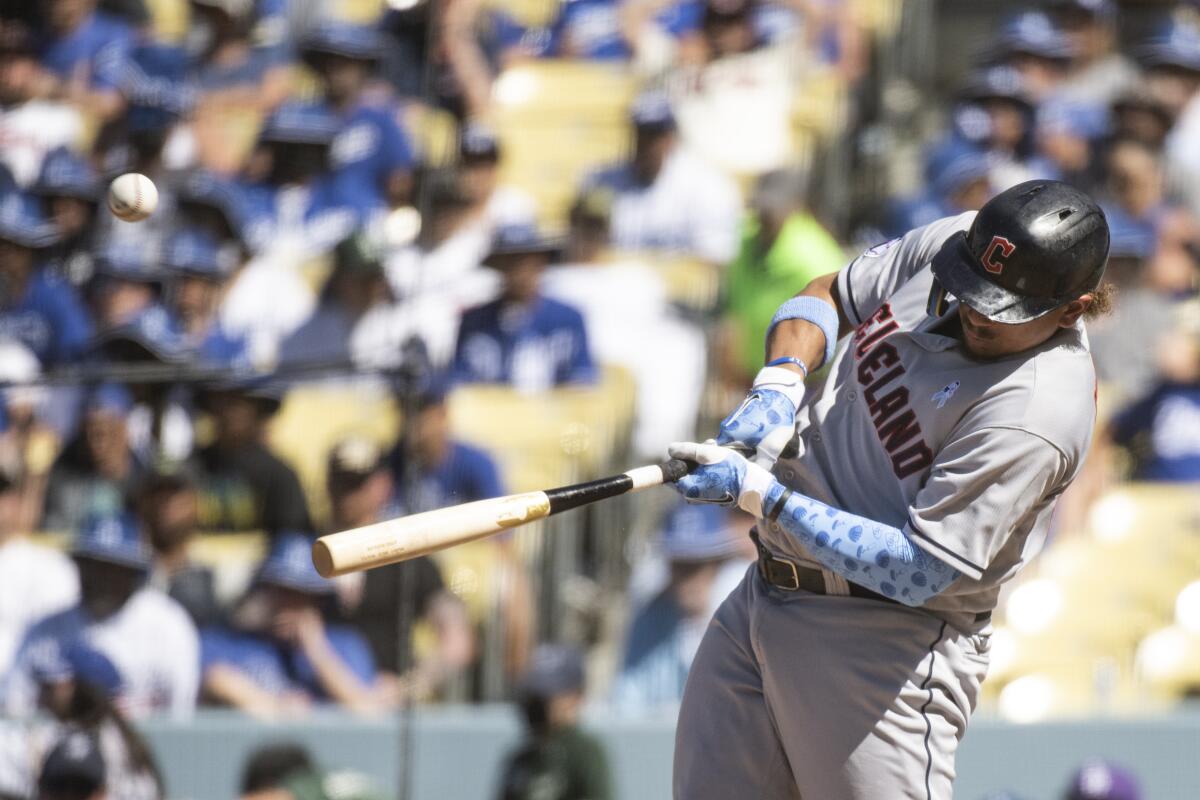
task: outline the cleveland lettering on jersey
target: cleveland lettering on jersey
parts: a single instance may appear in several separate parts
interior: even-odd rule
[[[898,351],[886,338],[899,329],[899,322],[894,318],[889,304],[885,303],[869,318],[856,329],[852,343],[857,364],[856,375],[880,442],[889,456],[894,474],[900,479],[922,472],[933,463],[933,453],[924,441],[919,421],[909,406],[910,390],[900,382],[906,372]]]

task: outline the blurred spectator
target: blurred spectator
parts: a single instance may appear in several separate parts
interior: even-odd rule
[[[986,69],[973,76],[959,96],[971,108],[981,109],[984,113],[980,130],[979,142],[985,150],[991,163],[990,180],[992,190],[998,192],[1018,183],[1038,176],[1030,161],[1033,154],[1034,102],[1020,73],[1010,67],[1000,66]]]
[[[1066,76],[1068,66],[1076,53],[1074,42],[1060,30],[1050,16],[1041,11],[1027,11],[1016,15],[1005,22],[998,33],[991,58],[992,63],[1011,67],[1017,73],[1024,88],[1036,102],[1043,101],[1056,91]]]
[[[1063,800],[1140,800],[1143,796],[1136,776],[1127,769],[1109,761],[1096,759],[1084,763],[1073,776],[1063,796]]]
[[[93,280],[88,284],[88,297],[93,308],[98,331],[104,333],[130,323],[141,314],[159,302],[165,275],[158,262],[156,253],[144,242],[124,241],[111,242],[96,257]]]
[[[49,153],[44,161],[37,181],[33,188],[34,192],[42,198],[49,217],[61,237],[52,249],[50,256],[55,273],[73,285],[80,286],[91,276],[93,243],[92,239],[99,202],[104,190],[99,177],[85,160],[65,148],[59,148]]]
[[[246,174],[246,191],[253,225],[260,230],[253,235],[255,241],[268,243],[264,253],[293,270],[306,260],[327,252],[350,234],[358,221],[358,215],[344,183],[339,182],[331,171],[331,147],[343,124],[323,106],[292,101],[280,106],[266,121]]]
[[[35,529],[42,516],[47,478],[60,447],[60,437],[56,429],[74,423],[74,408],[60,408],[70,420],[54,420],[51,413],[56,397],[53,391],[38,383],[41,377],[41,369],[37,359],[25,346],[16,341],[0,339],[0,402],[0,462],[11,480],[17,484],[16,494],[8,508],[5,523],[9,529],[27,532]],[[58,397],[60,406],[71,406],[74,397]]]
[[[672,306],[662,273],[636,255],[614,256],[609,251],[609,225],[613,195],[608,189],[596,189],[582,193],[570,210],[570,228],[564,262],[548,269],[541,285],[547,296],[575,307],[583,314],[589,343],[598,363],[619,365],[631,371],[638,386],[633,441],[636,452],[658,458],[664,444],[694,430],[707,367],[707,347],[702,329]]]
[[[164,796],[163,780],[149,745],[129,722],[121,708],[124,682],[116,667],[106,656],[77,640],[65,645],[63,649],[49,648],[34,668],[39,685],[39,705],[53,717],[54,739],[59,740],[83,733],[94,738],[106,766],[105,783],[109,797],[133,800],[161,800]]]
[[[364,635],[370,645],[379,669],[397,679],[401,696],[425,699],[470,663],[473,653],[473,634],[461,602],[446,589],[439,569],[431,557],[423,557],[364,572],[352,573],[336,580],[341,616]],[[382,521],[393,485],[388,465],[380,448],[370,439],[354,437],[341,440],[332,449],[328,458],[327,485],[330,502],[330,531],[341,531]],[[420,622],[430,625],[437,641],[431,652],[414,652],[413,631]]]
[[[92,519],[81,529],[71,549],[79,574],[81,598],[77,606],[42,619],[27,631],[0,692],[0,701],[9,714],[27,715],[33,711],[37,697],[36,666],[50,647],[64,648],[79,638],[108,658],[116,667],[124,682],[123,708],[132,718],[166,712],[178,719],[189,717],[196,702],[199,655],[196,631],[183,608],[159,591],[142,587],[151,561],[135,521],[127,516]]]
[[[759,46],[760,40],[754,24],[754,11],[759,4],[752,0],[706,0],[700,26],[701,38],[703,44],[704,60],[709,62],[736,55],[749,52]]]
[[[1094,144],[1103,138],[1109,128],[1108,110],[1100,106],[1081,105],[1068,101],[1053,99],[1041,104],[1036,115],[1036,138],[1040,164],[1036,167],[1042,176],[1062,180],[1086,191],[1095,192],[1102,182],[1101,167],[1093,151]]]
[[[374,332],[384,334],[386,338],[372,337],[365,341],[359,324],[371,310],[391,304],[392,296],[378,249],[365,233],[359,232],[342,241],[334,250],[333,268],[325,282],[316,310],[280,346],[279,363],[285,367],[312,364],[349,364],[353,361],[377,359],[385,352],[399,352],[402,343],[389,335],[386,327],[374,327]]]
[[[621,668],[612,688],[613,703],[625,713],[652,711],[675,706],[681,700],[686,677],[701,639],[716,608],[741,580],[751,562],[744,551],[745,536],[734,527],[742,518],[723,509],[699,511],[697,506],[677,505],[668,515],[659,543],[660,553],[667,563],[668,574],[665,587],[633,612],[625,643]]]
[[[1055,21],[1070,43],[1073,59],[1066,77],[1059,85],[1056,93],[1069,101],[1095,107],[1104,107],[1133,87],[1138,77],[1137,67],[1116,48],[1118,9],[1114,0],[1051,0],[1050,11]]]
[[[128,418],[133,406],[133,397],[127,388],[118,383],[103,383],[92,389],[87,397],[81,430],[62,450],[50,471],[41,526],[49,530],[61,531],[77,529],[88,517],[107,517],[121,514],[129,507],[136,487],[145,473],[145,465],[134,452],[129,443]]]
[[[35,42],[29,31],[19,24],[6,24],[0,37],[0,140],[6,144],[0,151],[0,163],[20,187],[29,188],[38,176],[45,155],[56,148],[75,145],[83,131],[83,118],[75,106],[60,99],[52,99],[43,95],[44,78],[37,61]]]
[[[737,226],[740,213],[740,203],[736,186],[726,177],[686,150],[680,143],[672,110],[666,95],[648,92],[636,99],[631,110],[631,118],[635,131],[634,153],[631,162],[601,171],[588,179],[588,188],[599,186],[612,189],[616,195],[612,213],[612,239],[616,247],[628,250],[662,251],[690,256],[721,265],[733,258],[737,248]]]
[[[365,90],[383,50],[383,41],[377,30],[371,27],[326,21],[310,33],[300,47],[301,55],[314,70],[322,84],[326,101],[342,126],[333,142],[331,154],[335,178],[360,215],[365,216],[377,210],[404,205],[408,201],[412,187],[413,154],[407,137],[398,122],[399,109],[384,97],[368,97]]]
[[[429,24],[435,32],[432,38],[436,45],[420,59],[410,63],[427,67],[432,73],[433,90],[438,101],[461,119],[474,119],[485,117],[489,111],[492,83],[496,75],[511,62],[534,54],[540,49],[538,33],[526,31],[509,13],[480,0],[449,0],[445,2],[429,4]]]
[[[1129,449],[1134,458],[1133,481],[1200,482],[1200,303],[1192,301],[1175,308],[1176,325],[1168,334],[1157,341],[1155,351],[1160,380],[1148,393],[1119,412],[1109,423],[1108,434],[1113,443]]]
[[[808,176],[801,171],[767,173],[758,182],[752,200],[752,213],[743,226],[740,251],[728,270],[722,366],[722,380],[740,391],[749,385],[763,363],[767,330],[776,308],[814,278],[838,270],[845,262],[841,248],[833,237],[810,212],[807,204]]]
[[[323,774],[305,747],[301,744],[284,742],[265,745],[252,752],[247,758],[242,771],[240,800],[383,800],[384,795],[376,791],[365,776],[352,771],[339,771]]]
[[[604,800],[613,796],[606,752],[598,740],[580,729],[579,723],[586,683],[583,653],[572,647],[546,644],[538,647],[518,688],[518,702],[526,723],[526,740],[508,755],[500,778],[497,799],[504,800]]]
[[[455,353],[454,370],[458,378],[466,382],[506,383],[526,392],[542,391],[562,384],[593,382],[597,377],[581,315],[573,308],[544,296],[540,289],[540,279],[545,269],[559,253],[558,244],[541,237],[533,226],[511,225],[498,230],[487,264],[502,273],[503,287],[498,300],[463,312]]]
[[[212,415],[214,434],[212,443],[194,453],[193,465],[198,475],[200,499],[200,529],[210,531],[241,531],[262,530],[271,535],[284,530],[312,530],[305,495],[295,471],[278,457],[267,444],[267,424],[282,404],[282,389],[261,379],[231,379],[203,390],[197,401]]]
[[[106,788],[107,770],[104,758],[94,737],[84,732],[75,732],[67,735],[51,750],[42,764],[38,779],[36,797],[40,800],[105,800],[109,795]]]
[[[0,336],[15,339],[29,348],[44,366],[49,367],[76,360],[82,354],[92,335],[91,321],[87,311],[71,286],[49,274],[44,267],[48,249],[60,239],[57,230],[43,215],[31,197],[13,193],[0,200]]]
[[[1173,18],[1168,19],[1156,33],[1138,49],[1139,59],[1145,69],[1144,86],[1146,93],[1168,109],[1174,121],[1173,128],[1166,141],[1165,155],[1175,188],[1195,214],[1200,212],[1200,161],[1195,144],[1200,140],[1200,102],[1197,98],[1200,87],[1200,31],[1192,24]]]
[[[1114,140],[1128,139],[1139,141],[1156,150],[1162,150],[1175,119],[1169,107],[1143,87],[1139,87],[1116,98],[1111,107],[1111,135]]]
[[[189,550],[198,528],[198,495],[195,478],[184,466],[173,468],[161,467],[147,474],[137,486],[133,505],[152,551],[152,563],[148,584],[163,591],[187,611],[198,628],[218,623],[222,613],[215,595],[214,571],[191,560]]]
[[[46,617],[73,606],[78,600],[79,592],[77,574],[73,564],[59,552],[33,543],[27,537],[29,530],[20,527],[21,475],[12,453],[0,450],[0,677],[8,672],[18,645],[30,625]]]
[[[311,561],[311,538],[303,533],[285,532],[274,538],[269,554],[260,565],[250,591],[233,615],[232,627],[207,628],[201,635],[204,692],[209,698],[259,717],[271,718],[282,714],[300,712],[315,703],[334,703],[358,713],[375,714],[387,708],[369,645],[360,633],[347,626],[325,623],[320,607],[334,592],[334,584],[318,575]]]
[[[249,356],[245,339],[227,332],[219,316],[219,309],[224,290],[237,263],[237,245],[232,242],[221,243],[198,228],[180,230],[168,242],[163,258],[167,274],[169,307],[176,319],[185,342],[206,364],[236,367],[249,367]]]
[[[480,251],[477,260],[481,262],[497,227],[508,224],[536,224],[536,210],[533,198],[516,186],[500,183],[501,148],[496,132],[483,122],[471,121],[461,126],[458,152],[459,160],[458,170],[463,187],[471,202],[471,220],[466,227],[478,229]]]
[[[133,39],[133,32],[122,20],[96,10],[96,0],[47,0],[42,6],[42,27],[38,50],[39,61],[43,71],[36,79],[36,96],[65,100],[76,106],[84,113],[102,122],[114,119],[125,107],[119,89]]]
[[[974,146],[954,137],[936,146],[927,156],[925,168],[927,187],[915,196],[903,198],[893,201],[883,233],[887,237],[894,238],[939,219],[980,208],[991,195],[990,171],[991,167],[987,155]]]

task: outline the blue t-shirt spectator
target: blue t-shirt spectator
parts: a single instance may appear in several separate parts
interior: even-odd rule
[[[1200,481],[1200,384],[1162,383],[1142,399],[1124,410],[1113,421],[1113,441],[1132,448],[1138,461],[1134,476],[1138,481],[1191,482]]]
[[[39,268],[29,279],[23,294],[7,307],[0,306],[0,338],[9,338],[17,340],[33,351],[44,365],[62,364],[75,360],[84,352],[93,335],[93,327],[89,314],[75,289],[69,284]]]
[[[102,12],[94,12],[72,31],[64,36],[46,35],[39,52],[39,60],[43,67],[63,80],[71,80],[82,67],[88,76],[88,87],[98,89],[119,89],[133,39],[132,31],[123,21]]]
[[[334,177],[340,196],[361,215],[388,205],[386,192],[388,179],[397,171],[410,170],[415,162],[409,140],[397,121],[394,109],[363,102],[341,120],[342,129],[333,141],[330,157],[334,172]]]
[[[420,512],[505,495],[505,490],[496,465],[491,456],[482,450],[459,442],[451,442],[445,459],[433,469],[420,467],[409,475],[403,442],[394,450],[389,459],[395,485],[398,489],[392,505],[395,515]]]
[[[455,376],[464,382],[507,383],[525,391],[538,391],[569,383],[589,382],[595,380],[597,371],[590,352],[582,315],[572,307],[546,297],[537,297],[530,306],[515,306],[501,299],[467,311],[463,315],[457,341],[454,363]]]
[[[539,55],[558,57],[565,56],[593,60],[628,60],[632,55],[631,48],[622,33],[619,20],[621,0],[566,0],[560,8],[559,14],[551,25]],[[654,21],[658,28],[675,37],[698,30],[704,13],[704,3],[697,0],[685,0],[669,4],[657,14]]]

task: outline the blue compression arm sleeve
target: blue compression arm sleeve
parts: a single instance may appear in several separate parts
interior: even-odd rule
[[[777,516],[778,525],[802,543],[807,551],[826,568],[850,581],[909,606],[920,606],[942,591],[960,575],[954,568],[923,551],[902,530],[837,509],[798,493],[791,493]],[[776,481],[768,491],[763,503],[765,512],[774,511],[787,489]]]

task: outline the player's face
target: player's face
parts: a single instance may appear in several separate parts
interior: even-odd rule
[[[1080,298],[1053,310],[1039,318],[1024,323],[1008,324],[993,321],[963,303],[959,305],[959,317],[962,329],[962,343],[968,354],[976,358],[988,360],[1001,358],[1019,353],[1042,344],[1061,328],[1072,326],[1091,302],[1091,295],[1085,295]]]

